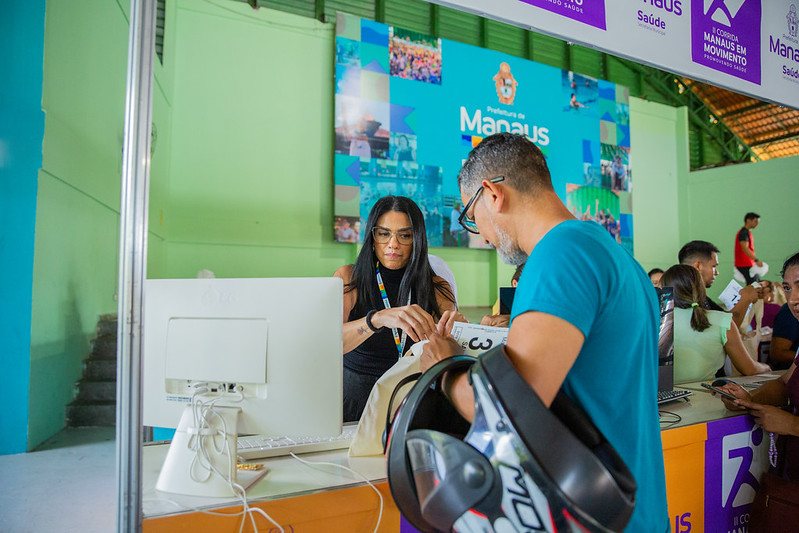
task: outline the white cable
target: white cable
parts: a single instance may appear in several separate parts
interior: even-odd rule
[[[227,391],[227,383],[221,394],[208,401],[204,401],[204,396],[208,396],[212,392],[209,383],[197,383],[192,397],[191,406],[194,417],[194,426],[195,434],[190,435],[189,444],[190,448],[195,452],[195,457],[190,466],[190,475],[192,480],[196,482],[205,482],[214,474],[227,483],[234,495],[238,498],[242,505],[242,513],[208,513],[224,516],[242,516],[239,533],[243,531],[244,524],[249,516],[254,532],[258,531],[255,521],[254,513],[260,514],[275,526],[281,533],[285,533],[283,527],[267,513],[258,507],[250,507],[245,489],[233,480],[229,472],[236,472],[236,460],[229,444],[226,420],[215,409],[217,402],[223,399],[230,400],[223,396]],[[228,473],[221,473],[210,456],[211,451],[218,456],[223,455],[227,456]],[[194,467],[198,464],[205,470],[206,477],[199,481],[195,476]],[[208,430],[213,427],[212,420],[218,420],[221,426],[220,430],[204,435],[201,430]],[[239,402],[244,400],[243,391],[237,387],[238,399],[229,401]],[[223,440],[223,444],[218,446],[216,440],[220,436]],[[211,439],[211,446],[208,445],[208,439]],[[217,390],[222,388],[217,383]]]
[[[377,533],[382,519],[384,503],[382,495],[378,489],[362,474],[346,466],[331,462],[315,461],[310,461],[302,459],[290,451],[290,455],[295,459],[304,464],[312,467],[317,466],[330,466],[350,472],[354,474],[370,486],[376,493],[379,499],[379,510],[378,517],[374,532]]]

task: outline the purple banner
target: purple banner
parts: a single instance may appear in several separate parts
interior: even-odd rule
[[[407,521],[405,517],[401,515],[400,518],[400,533],[421,533]]]
[[[761,52],[760,47],[761,9],[760,0],[691,0],[691,37],[692,59],[696,63],[759,85],[761,81]]]
[[[600,29],[606,30],[605,0],[519,0],[525,3],[535,6]]]
[[[760,427],[755,425],[751,416],[740,416],[707,423],[707,440],[705,444],[705,531],[746,531],[749,519],[749,508],[759,485],[759,479],[768,466],[763,453],[768,446],[768,437]]]

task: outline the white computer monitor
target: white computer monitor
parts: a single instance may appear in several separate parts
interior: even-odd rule
[[[184,448],[196,447],[196,416],[192,417],[187,408],[198,384],[206,383],[204,401],[213,400],[214,408],[225,415],[218,420],[234,436],[230,443],[235,458],[235,434],[262,434],[274,436],[337,436],[342,428],[342,360],[343,286],[340,278],[250,278],[246,279],[171,279],[145,280],[143,307],[143,422],[146,426],[177,428],[169,454],[179,456],[167,460],[156,488],[164,491],[208,496],[229,495],[224,483],[199,484],[190,479],[190,464],[196,463],[196,451],[187,454]],[[225,471],[235,476],[235,464],[231,466],[221,458]]]

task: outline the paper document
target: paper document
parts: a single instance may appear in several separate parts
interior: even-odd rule
[[[740,292],[743,287],[738,282],[732,279],[719,296],[719,299],[726,307],[729,312],[737,303],[740,299]]]
[[[455,322],[452,331],[451,335],[463,349],[466,355],[476,356],[498,345],[507,343],[508,328],[495,327],[469,323]]]

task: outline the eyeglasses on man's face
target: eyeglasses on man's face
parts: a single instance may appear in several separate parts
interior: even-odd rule
[[[468,211],[477,199],[484,188],[482,184],[480,186],[466,205],[460,215],[458,221],[461,226],[469,232],[475,234],[480,234],[479,230],[473,218],[467,215]],[[504,176],[499,176],[489,180],[492,183],[498,183],[505,180]]]
[[[413,243],[413,231],[409,228],[392,231],[385,227],[375,226],[372,230],[372,235],[375,242],[379,244],[385,244],[389,242],[394,235],[400,245],[409,245]]]

